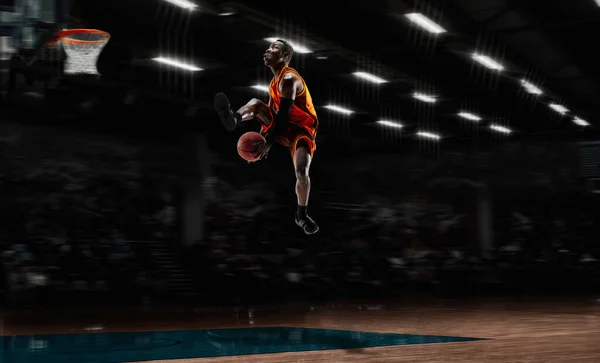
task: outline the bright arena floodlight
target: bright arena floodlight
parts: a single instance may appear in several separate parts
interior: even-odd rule
[[[471,113],[467,112],[459,112],[458,115],[459,116],[465,119],[473,121],[481,121],[482,119],[481,117]]]
[[[588,126],[590,125],[587,121],[582,119],[578,117],[574,117],[573,122],[578,125],[581,126]]]
[[[474,53],[472,56],[473,59],[484,66],[490,69],[494,70],[501,71],[505,69],[505,67],[501,64],[489,57],[478,53]]]
[[[181,69],[194,72],[198,71],[202,71],[203,69],[196,66],[192,64],[186,63],[184,63],[180,61],[169,58],[163,57],[157,57],[152,59],[154,60],[154,61]]]
[[[378,84],[387,83],[388,81],[384,79],[366,72],[354,72],[353,75],[357,77],[368,81],[374,83]]]
[[[403,125],[397,122],[388,120],[380,120],[376,122],[384,126],[395,128],[402,128],[403,126]]]
[[[417,25],[423,29],[433,34],[441,34],[446,32],[446,30],[436,23],[424,15],[420,13],[410,13],[405,15],[411,22]]]
[[[194,10],[198,8],[198,5],[188,0],[163,0],[165,1],[172,4],[180,7],[184,9],[190,10]]]
[[[417,132],[417,136],[419,136],[419,137],[433,140],[437,140],[441,139],[441,136],[437,134],[432,133],[428,132],[421,131]]]
[[[569,112],[569,111],[565,106],[558,104],[553,103],[548,106],[559,114],[563,115]]]
[[[523,87],[528,93],[536,95],[542,95],[543,93],[543,91],[541,89],[525,80],[522,80],[521,83]]]
[[[251,87],[251,88],[264,92],[269,92],[269,86],[257,84],[252,86]]]
[[[493,130],[502,133],[509,134],[513,131],[503,126],[493,124],[488,127]]]
[[[339,106],[329,104],[323,107],[325,108],[335,112],[347,115],[354,113],[354,111],[349,109],[344,108]]]
[[[412,97],[423,102],[429,103],[433,103],[437,102],[436,96],[423,94],[424,93],[415,92]]]
[[[305,54],[312,53],[312,50],[308,49],[307,47],[290,41],[284,38],[273,37],[269,37],[264,39],[270,43],[273,43],[279,39],[284,39],[289,42],[292,46],[294,50],[295,53]]]

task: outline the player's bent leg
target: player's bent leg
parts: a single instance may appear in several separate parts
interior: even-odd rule
[[[218,93],[214,99],[214,107],[225,127],[229,131],[233,131],[240,122],[247,121],[256,118],[266,126],[270,125],[272,118],[269,107],[265,103],[258,99],[253,99],[243,106],[236,112],[234,112],[228,99],[224,93]]]
[[[294,164],[296,176],[296,190],[298,205],[298,209],[296,213],[295,220],[296,224],[303,229],[306,234],[311,235],[319,231],[319,226],[307,215],[307,208],[311,186],[311,182],[309,174],[310,165],[312,160],[311,147],[308,140],[302,138],[297,142],[294,157]]]
[[[267,104],[260,100],[255,98],[250,100],[247,104],[241,107],[237,112],[241,117],[242,121],[250,120],[256,118],[266,127],[270,125],[273,119],[271,111]]]

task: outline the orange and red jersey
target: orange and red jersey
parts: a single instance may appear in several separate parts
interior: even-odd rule
[[[315,137],[318,127],[318,119],[309,90],[304,80],[295,69],[285,66],[277,77],[272,79],[269,89],[271,100],[271,111],[274,116],[279,109],[281,94],[279,90],[279,85],[285,74],[292,72],[303,82],[303,91],[299,94],[297,94],[292,108],[289,114],[289,121],[290,125],[295,125],[301,127]],[[265,128],[263,125],[263,131],[266,131],[271,127]]]

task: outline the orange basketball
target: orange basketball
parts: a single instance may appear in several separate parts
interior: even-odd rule
[[[266,144],[266,140],[260,133],[256,132],[247,132],[240,137],[237,144],[238,154],[245,160],[249,162],[254,162],[259,160],[258,154],[262,147]]]

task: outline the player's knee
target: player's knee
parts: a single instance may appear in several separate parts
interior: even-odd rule
[[[295,168],[296,176],[297,180],[301,183],[307,183],[308,181],[308,167],[307,163],[298,163]]]
[[[252,98],[248,103],[247,106],[251,107],[253,109],[255,113],[262,115],[263,117],[267,117],[270,115],[268,106],[261,100],[256,98]]]
[[[263,102],[260,100],[256,98],[252,98],[248,103],[249,106],[257,107],[258,106],[262,106]]]

